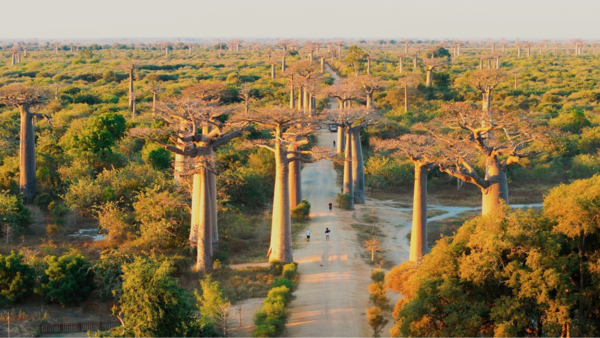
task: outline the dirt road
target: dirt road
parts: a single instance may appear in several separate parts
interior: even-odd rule
[[[328,210],[328,203],[336,203],[336,197],[340,189],[336,184],[336,174],[332,162],[323,161],[306,165],[302,171],[302,184],[303,198],[307,198],[311,204],[311,221],[309,227],[312,233],[310,242],[304,244],[294,252],[294,260],[299,263],[300,281],[298,288],[294,294],[295,298],[290,307],[290,317],[287,327],[287,336],[320,337],[369,336],[370,334],[366,321],[365,309],[368,305],[368,289],[370,269],[361,258],[358,250],[362,250],[356,241],[355,234],[350,225],[352,221],[352,212],[342,211],[336,207],[332,212]],[[319,146],[332,146],[336,134],[325,130],[318,134]],[[325,241],[325,228],[331,229],[330,241]]]

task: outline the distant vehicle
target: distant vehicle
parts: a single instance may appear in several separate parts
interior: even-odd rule
[[[333,124],[329,124],[328,127],[330,132],[337,132],[337,125]]]

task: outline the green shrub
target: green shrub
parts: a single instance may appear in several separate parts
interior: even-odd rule
[[[115,249],[102,252],[100,259],[94,261],[93,266],[94,275],[100,298],[104,299],[111,297],[115,300],[119,300],[123,292],[122,287],[123,282],[122,275],[123,275],[122,266],[134,262],[134,257],[131,253],[124,251],[119,251]]]
[[[302,221],[307,220],[310,213],[311,205],[306,199],[303,199],[301,203],[291,210],[291,216],[294,221]]]
[[[53,200],[50,194],[46,193],[43,193],[35,197],[34,201],[34,205],[43,210],[47,210],[48,206],[52,201]]]
[[[291,290],[293,287],[293,282],[286,278],[283,277],[279,278],[275,278],[273,282],[272,281],[272,286],[273,288],[281,286],[284,286]]]
[[[383,282],[385,278],[385,273],[383,270],[379,269],[373,269],[371,273],[371,279],[374,283]]]
[[[0,227],[4,227],[8,226],[12,235],[19,235],[23,234],[27,231],[30,220],[30,211],[24,206],[21,197],[10,195],[5,191],[0,193],[0,220],[1,222]],[[3,234],[6,235],[6,229],[0,228],[0,230],[3,230]]]
[[[291,281],[293,281],[297,273],[297,263],[290,263],[283,266],[282,277],[287,279]]]
[[[279,286],[271,289],[267,295],[267,298],[265,299],[265,303],[271,302],[272,303],[277,302],[281,302],[284,304],[288,304],[291,299],[291,293],[290,289],[285,286]]]
[[[75,304],[83,300],[94,288],[94,275],[89,261],[79,254],[74,254],[68,253],[58,258],[54,256],[48,256],[45,260],[48,266],[45,272],[40,288],[36,289],[36,292],[42,294],[50,302],[56,302],[65,305]]]
[[[282,275],[283,269],[283,265],[284,267],[285,263],[276,261],[272,262],[270,262],[270,267],[269,272],[273,275],[279,276]]]
[[[346,210],[350,210],[350,197],[348,194],[338,193],[337,200],[338,206],[342,209]]]
[[[22,263],[23,256],[21,253],[17,254],[11,250],[11,254],[7,256],[0,255],[0,304],[5,305],[15,302],[30,294],[33,290],[35,282],[35,273],[34,269],[27,265]]]

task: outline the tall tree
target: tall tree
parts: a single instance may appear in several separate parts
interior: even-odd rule
[[[405,96],[404,99],[405,107],[405,111],[408,112],[409,110],[409,101],[408,88],[411,87],[416,87],[419,83],[418,77],[414,75],[412,75],[405,77],[398,80],[400,85],[404,87],[404,92]]]
[[[272,151],[275,156],[276,170],[275,187],[273,204],[271,238],[270,247],[267,255],[270,262],[293,262],[291,230],[291,215],[289,185],[289,166],[292,161],[300,161],[308,164],[319,160],[329,151],[317,148],[307,151],[288,150],[288,146],[300,138],[305,137],[313,131],[316,120],[296,110],[282,107],[270,107],[262,108],[256,112],[251,112],[247,114],[241,114],[237,116],[237,120],[253,123],[271,132],[273,139],[269,141],[265,140],[257,141],[256,145]],[[302,155],[308,155],[312,158],[307,158]]]
[[[128,93],[129,109],[132,110],[133,108],[134,100],[133,96],[134,86],[134,72],[135,70],[138,66],[137,62],[133,61],[134,62],[128,62],[122,65],[121,68],[126,71],[127,71],[129,77],[128,80]]]
[[[420,266],[423,257],[427,251],[427,175],[429,171],[437,167],[440,154],[440,144],[434,137],[424,135],[406,134],[398,138],[385,140],[377,139],[373,140],[372,144],[374,144],[376,150],[394,150],[409,158],[414,164],[413,216],[412,221],[410,252],[409,260]]]
[[[424,59],[423,62],[425,64],[426,68],[426,86],[428,87],[432,86],[433,72],[434,68],[442,65],[446,63],[442,60],[436,59]]]
[[[507,76],[504,72],[496,69],[486,69],[484,70],[478,70],[471,72],[468,76],[468,80],[470,85],[475,89],[481,92],[482,96],[482,110],[485,112],[491,112],[491,94],[493,89],[500,83],[506,80]]]
[[[205,101],[194,99],[180,99],[163,102],[159,105],[158,110],[165,121],[169,123],[169,128],[161,130],[153,129],[135,129],[130,131],[130,135],[151,140],[163,148],[176,154],[194,159],[189,164],[188,168],[183,169],[184,174],[193,174],[191,230],[190,228],[190,245],[198,247],[197,266],[198,270],[212,270],[212,252],[218,244],[218,237],[216,199],[216,183],[212,178],[211,173],[214,177],[214,150],[218,147],[241,135],[246,127],[238,122],[221,122],[220,118],[231,110],[209,104]],[[168,144],[159,139],[158,135],[168,135],[174,143],[183,143],[190,146],[184,148]],[[212,130],[202,129],[202,124],[208,124],[212,126]]]
[[[508,205],[508,185],[506,173],[509,166],[517,164],[520,159],[538,154],[537,149],[543,141],[543,134],[537,132],[525,116],[515,116],[514,114],[486,112],[464,103],[444,104],[442,108],[447,114],[440,118],[439,125],[448,125],[460,132],[452,135],[443,135],[437,132],[432,132],[435,137],[446,144],[447,158],[454,163],[454,169],[440,162],[440,170],[463,181],[474,184],[482,190],[482,214],[488,214],[498,210],[501,199]],[[470,163],[474,160],[476,153],[484,157],[486,162],[486,169],[485,176],[481,177]]]
[[[163,86],[158,82],[151,82],[147,84],[147,88],[150,93],[151,93],[153,98],[152,103],[152,111],[154,117],[156,114],[156,110],[157,98],[158,94],[162,93],[164,90],[163,91]]]
[[[33,113],[29,110],[34,106],[42,104],[45,100],[46,95],[40,87],[31,86],[27,86],[20,84],[11,84],[0,88],[0,104],[8,106],[13,106],[18,108],[20,112],[20,165],[19,186],[21,195],[26,203],[32,203],[36,192],[36,158],[35,143],[34,118],[45,118],[50,124],[50,116],[43,114]]]
[[[374,108],[373,99],[373,94],[377,91],[385,87],[386,83],[379,78],[368,75],[362,75],[353,80],[357,88],[364,93],[366,101],[366,108]]]

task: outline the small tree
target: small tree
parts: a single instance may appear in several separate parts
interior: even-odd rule
[[[0,192],[0,225],[6,238],[7,245],[8,244],[10,235],[21,235],[26,232],[30,221],[30,211],[24,206],[21,198],[13,195],[8,194],[8,192]]]
[[[375,252],[378,252],[382,250],[382,248],[378,239],[374,238],[371,238],[364,241],[363,245],[365,249],[366,250],[371,252],[371,260],[373,263],[374,259]]]
[[[35,284],[35,271],[28,265],[22,263],[23,257],[22,253],[17,254],[11,250],[11,254],[7,256],[0,255],[0,304],[4,305],[8,305],[21,299],[31,293]]]
[[[200,281],[201,287],[201,293],[196,290],[194,292],[196,299],[198,308],[200,312],[201,320],[204,325],[210,324],[213,325],[219,334],[226,337],[227,335],[227,330],[228,310],[231,304],[222,296],[222,291],[219,282],[210,280],[212,275],[208,274],[205,279]]]
[[[390,321],[383,317],[382,310],[378,307],[375,306],[370,308],[366,309],[367,317],[369,324],[373,330],[373,337],[379,337],[382,331],[385,326]]]

